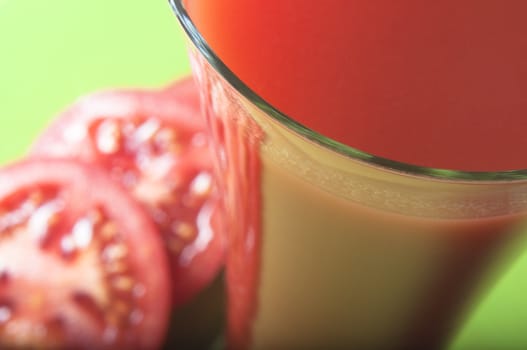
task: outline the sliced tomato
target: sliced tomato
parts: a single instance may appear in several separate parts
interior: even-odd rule
[[[107,176],[105,172],[72,161],[52,160],[31,160],[0,170],[0,348],[151,349],[159,347],[164,339],[169,317],[170,301],[169,265],[162,242],[150,220],[141,207]]]
[[[151,216],[164,240],[171,259],[174,300],[176,306],[186,302],[212,281],[221,268],[224,258],[224,243],[219,215],[220,205],[212,172],[211,158],[205,134],[205,124],[200,113],[199,96],[197,88],[190,77],[159,91],[137,90],[121,90],[101,92],[83,98],[63,113],[44,133],[33,147],[33,154],[60,157],[74,157],[101,165],[141,203]]]

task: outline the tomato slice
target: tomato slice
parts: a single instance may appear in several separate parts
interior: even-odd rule
[[[150,220],[141,207],[107,176],[105,172],[72,161],[60,160],[33,160],[19,163],[0,171],[0,348],[59,348],[104,349],[128,348],[151,349],[159,347],[164,340],[170,309],[169,266],[162,243]]]
[[[149,213],[163,237],[172,262],[173,298],[176,307],[188,301],[212,281],[224,263],[224,240],[220,228],[220,203],[212,173],[211,159],[205,133],[205,126],[200,113],[199,93],[192,79],[186,78],[160,91],[146,90],[118,90],[95,93],[82,99],[65,111],[44,133],[33,147],[33,154],[60,157],[74,157],[101,165],[139,201]]]

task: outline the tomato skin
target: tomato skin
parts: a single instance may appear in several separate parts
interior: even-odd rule
[[[173,126],[174,130],[180,131],[183,151],[175,157],[174,164],[166,175],[157,176],[160,182],[172,182],[183,178],[183,187],[188,187],[191,179],[203,171],[212,177],[212,164],[207,143],[195,145],[196,135],[205,140],[205,122],[201,116],[198,90],[192,78],[186,78],[172,84],[161,90],[129,89],[102,91],[84,97],[64,111],[47,129],[34,144],[31,151],[32,156],[62,157],[79,159],[100,165],[112,173],[117,169],[128,168],[128,163],[124,164],[121,156],[102,156],[97,146],[94,134],[95,122],[99,119],[108,119],[122,124],[131,120],[150,118],[164,125]],[[221,227],[220,201],[213,178],[212,189],[208,197],[199,199],[197,212],[193,218],[193,209],[182,200],[174,204],[172,211],[177,217],[193,224],[198,232],[196,239],[176,252],[172,251],[167,238],[170,234],[167,223],[162,224],[158,223],[159,232],[167,241],[167,248],[172,261],[173,299],[174,306],[177,307],[193,299],[199,291],[208,286],[223,267],[225,255],[225,241]],[[211,210],[212,236],[205,237],[208,233],[198,227],[198,218],[205,215],[207,210]],[[135,191],[134,195],[154,217],[155,214],[149,193]],[[120,172],[115,178],[120,182],[125,182]],[[176,196],[183,197],[189,192],[181,191]],[[133,193],[134,188],[126,188]],[[176,212],[181,209],[181,217]]]
[[[164,253],[164,248],[151,221],[140,206],[124,191],[112,181],[104,171],[93,165],[84,164],[74,161],[53,159],[24,160],[0,170],[0,208],[8,200],[20,192],[45,187],[56,187],[66,194],[66,211],[67,217],[82,213],[97,206],[101,206],[108,218],[112,220],[128,249],[127,261],[135,279],[145,288],[139,303],[144,312],[140,324],[127,330],[122,339],[110,345],[103,343],[101,339],[83,339],[81,330],[75,330],[66,339],[67,343],[60,346],[66,348],[81,348],[86,347],[98,349],[152,349],[159,348],[163,343],[170,314],[170,283],[169,264]],[[49,285],[47,289],[51,295],[59,288],[71,287],[74,291],[75,285],[69,287],[68,283],[79,283],[84,277],[83,271],[79,271],[76,281],[62,281],[59,286]],[[35,264],[35,256],[26,256],[24,263]],[[13,280],[28,278],[29,282],[34,276],[17,276]],[[46,344],[36,344],[37,347],[46,347]],[[74,262],[67,266],[75,269]],[[52,273],[52,271],[41,271],[45,273]],[[64,300],[64,304],[68,304],[68,300]],[[101,266],[93,266],[94,269]],[[2,291],[0,284],[0,296]]]

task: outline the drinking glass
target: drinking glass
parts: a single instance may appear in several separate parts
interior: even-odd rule
[[[215,167],[226,209],[226,230],[229,242],[226,267],[227,309],[226,339],[230,349],[418,349],[443,348],[455,333],[466,314],[503,265],[506,250],[522,232],[527,214],[527,172],[523,170],[503,172],[464,172],[420,167],[374,156],[335,141],[303,126],[265,101],[240,80],[211,49],[192,22],[182,0],[169,0],[188,38],[190,58],[194,75],[199,84],[202,103],[215,153]]]

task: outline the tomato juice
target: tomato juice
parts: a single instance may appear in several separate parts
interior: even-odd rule
[[[527,168],[524,153],[518,151],[527,147],[527,138],[523,137],[527,122],[524,116],[527,110],[527,24],[524,20],[527,4],[523,1],[484,1],[471,0],[461,3],[453,0],[431,3],[414,0],[396,1],[363,1],[332,0],[321,3],[316,1],[187,0],[189,13],[205,39],[222,60],[239,78],[271,104],[300,123],[336,140],[374,155],[416,165],[470,171],[491,171]]]
[[[232,349],[377,348],[440,348],[450,339],[498,262],[502,248],[519,232],[527,213],[527,186],[525,181],[468,181],[460,177],[442,179],[398,171],[350,158],[306,139],[267,114],[229,86],[196,49],[192,54],[196,75],[201,85],[210,129],[219,152],[218,168],[223,177],[230,225],[230,244],[227,265],[229,345]],[[231,71],[262,98],[298,122],[330,138],[373,155],[413,165],[467,171],[497,171],[527,168],[523,153],[527,139],[522,137],[527,109],[527,26],[522,17],[527,7],[523,2],[480,1],[427,3],[416,1],[315,1],[186,0],[186,9],[206,42]]]

